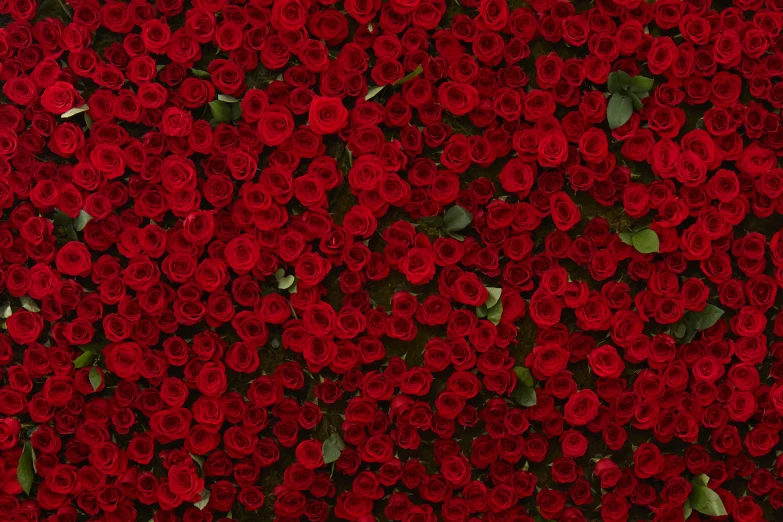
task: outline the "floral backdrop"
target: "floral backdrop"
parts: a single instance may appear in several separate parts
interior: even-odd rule
[[[205,522],[235,520],[394,522],[770,521],[783,519],[783,322],[777,288],[783,285],[783,171],[777,164],[783,149],[783,1],[777,0],[197,0],[0,0],[0,521]]]

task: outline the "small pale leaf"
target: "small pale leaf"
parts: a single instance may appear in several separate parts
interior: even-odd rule
[[[488,292],[488,297],[485,303],[484,303],[487,309],[491,309],[501,299],[502,289],[497,287],[486,287]]]
[[[688,500],[693,510],[708,516],[726,516],[727,512],[723,503],[720,497],[716,492],[705,486],[698,485],[694,485]]]
[[[633,247],[639,252],[643,254],[655,253],[659,252],[659,239],[654,230],[646,229],[633,233]]]
[[[89,110],[89,106],[87,104],[81,105],[83,106],[73,108],[61,115],[61,118],[66,119]]]
[[[74,220],[73,223],[74,229],[77,231],[82,231],[86,227],[87,223],[93,219],[91,215],[82,209],[79,214]]]
[[[103,377],[100,371],[95,367],[91,367],[89,374],[89,380],[91,384],[93,391],[97,391],[100,387],[103,381]]]
[[[324,463],[327,464],[334,462],[339,459],[341,452],[346,448],[345,444],[337,432],[333,432],[328,439],[323,442],[322,451]]]
[[[295,276],[291,275],[286,275],[278,280],[278,288],[282,290],[290,289],[296,282]]]
[[[471,213],[459,205],[455,205],[446,211],[443,221],[444,229],[449,233],[457,232],[463,230],[472,223],[473,217]]]
[[[214,119],[219,123],[230,121],[230,116],[231,112],[228,104],[220,100],[216,100],[209,103],[210,110]]]
[[[502,302],[497,302],[493,307],[488,310],[487,317],[488,320],[497,326],[501,320],[503,309]]]
[[[373,98],[383,90],[385,86],[373,86],[368,89],[368,93],[365,96],[365,101],[368,101]]]
[[[76,359],[73,362],[74,366],[78,369],[86,367],[92,365],[95,357],[95,353],[91,351],[86,351]]]
[[[210,490],[204,489],[201,493],[201,497],[199,501],[195,502],[194,505],[197,509],[202,510],[206,507],[209,502],[210,498]]]
[[[420,65],[410,73],[405,76],[401,79],[396,81],[393,85],[402,85],[408,82],[423,73],[423,69],[422,65]]]
[[[532,387],[519,384],[512,393],[511,398],[518,404],[522,406],[529,407],[535,406],[537,402],[537,396],[534,388]]]
[[[26,310],[33,312],[40,312],[41,310],[40,306],[30,297],[25,295],[20,298],[22,307]]]

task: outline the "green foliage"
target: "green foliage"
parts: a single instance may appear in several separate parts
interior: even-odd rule
[[[230,121],[231,117],[231,110],[229,104],[223,101],[219,100],[215,100],[209,103],[210,110],[213,118],[217,123],[224,123]]]
[[[82,231],[86,227],[87,223],[93,219],[91,215],[82,209],[79,214],[73,222],[73,226],[76,231]]]
[[[525,367],[521,366],[516,366],[514,369],[515,374],[522,385],[530,387],[533,387],[534,381],[531,373],[529,369]]]
[[[74,367],[78,369],[86,367],[92,365],[95,357],[95,353],[91,351],[86,351],[76,359],[73,361]]]
[[[341,453],[346,447],[344,442],[336,432],[331,434],[329,438],[324,441],[322,447],[322,452],[324,463],[327,464],[334,462],[340,457]]]
[[[531,407],[537,405],[537,396],[534,388],[518,384],[515,388],[510,397],[518,404],[525,407]]]
[[[607,84],[610,97],[607,107],[607,120],[611,129],[617,128],[627,123],[635,110],[641,110],[643,106],[642,99],[646,98],[654,85],[654,80],[643,76],[632,77],[620,70],[609,74]]]
[[[611,97],[607,106],[607,121],[612,129],[618,128],[624,124],[630,119],[633,112],[633,103],[630,97],[622,94],[613,94]]]
[[[61,118],[66,119],[89,110],[89,106],[87,104],[81,105],[83,106],[73,108],[61,115]]]
[[[410,73],[394,83],[395,86],[399,85],[403,85],[423,73],[423,69],[422,65],[420,65]]]
[[[518,404],[522,406],[529,407],[535,406],[537,402],[537,398],[534,386],[534,380],[530,371],[528,368],[521,366],[515,366],[514,372],[518,380],[517,385],[511,395],[511,398]]]
[[[29,495],[32,487],[35,471],[34,463],[35,459],[33,449],[30,442],[25,442],[24,445],[17,469],[17,479],[20,485],[26,494]]]
[[[443,222],[444,230],[448,233],[452,233],[460,231],[464,229],[472,223],[473,217],[471,213],[459,205],[455,205],[447,210],[444,216]]]
[[[93,391],[97,391],[101,385],[103,381],[103,377],[100,371],[95,367],[91,367],[89,374],[89,380],[91,384]]]
[[[725,311],[713,305],[709,304],[701,312],[691,312],[689,315],[689,323],[691,327],[697,330],[704,330],[709,328],[716,324],[723,315]]]
[[[40,306],[33,299],[27,295],[23,295],[25,296],[21,296],[20,301],[22,308],[28,311],[33,312],[40,312],[41,310]]]
[[[702,514],[710,516],[726,516],[727,512],[723,503],[719,495],[707,486],[710,477],[703,474],[694,478],[692,482],[692,490],[688,500],[688,506],[686,506],[686,513],[688,507]]]
[[[484,304],[488,310],[496,305],[501,298],[502,290],[501,288],[493,287],[486,287],[488,292],[488,298]]]
[[[383,90],[385,86],[373,86],[368,89],[368,93],[365,96],[365,101],[368,101],[373,98]]]
[[[698,332],[709,328],[715,325],[725,313],[722,309],[708,303],[703,310],[698,312],[688,312],[677,324],[673,325],[671,332],[674,337],[685,343],[690,343],[695,337]]]
[[[635,232],[627,232],[619,233],[618,235],[623,242],[634,247],[639,252],[643,254],[654,253],[659,252],[659,239],[655,231],[648,229],[643,229]]]

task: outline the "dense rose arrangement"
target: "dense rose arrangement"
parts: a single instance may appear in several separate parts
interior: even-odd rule
[[[450,522],[778,521],[783,505],[783,324],[777,288],[783,286],[783,171],[777,161],[783,150],[783,4],[775,0],[596,0],[508,0],[130,0],[0,1],[0,320],[0,521],[207,522],[228,520]]]

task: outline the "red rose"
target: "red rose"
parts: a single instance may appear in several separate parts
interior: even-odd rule
[[[204,488],[204,479],[199,476],[194,461],[184,465],[175,465],[170,468],[168,472],[169,486],[171,492],[179,497],[184,502],[194,502],[198,500],[201,492]]]
[[[346,125],[348,117],[348,112],[338,98],[330,98],[317,96],[312,99],[309,110],[309,123],[310,127],[315,133],[320,135],[336,133]]]
[[[83,100],[73,86],[69,83],[58,81],[45,89],[41,97],[41,103],[44,108],[51,113],[59,115],[65,113],[75,106],[83,104]]]
[[[153,414],[150,418],[150,429],[158,441],[165,444],[172,441],[184,439],[190,428],[192,417],[190,410],[183,408],[174,408],[176,409],[163,410]]]
[[[643,479],[652,477],[664,471],[665,461],[660,451],[657,446],[651,443],[642,443],[634,453],[634,472],[636,476]]]
[[[11,339],[18,344],[22,344],[26,345],[35,342],[42,333],[44,322],[40,314],[30,312],[26,310],[17,310],[6,320],[6,326]]]
[[[586,424],[595,418],[598,413],[599,401],[595,393],[591,390],[582,390],[569,397],[564,409],[564,419],[570,424],[576,426],[581,426]]]
[[[536,504],[542,516],[548,519],[559,519],[560,516],[565,508],[566,498],[564,494],[556,490],[546,489],[542,489],[537,495],[536,500]]]
[[[438,94],[439,102],[452,114],[458,116],[467,114],[478,106],[479,100],[479,95],[477,90],[472,86],[455,82],[445,82],[438,87]]]

